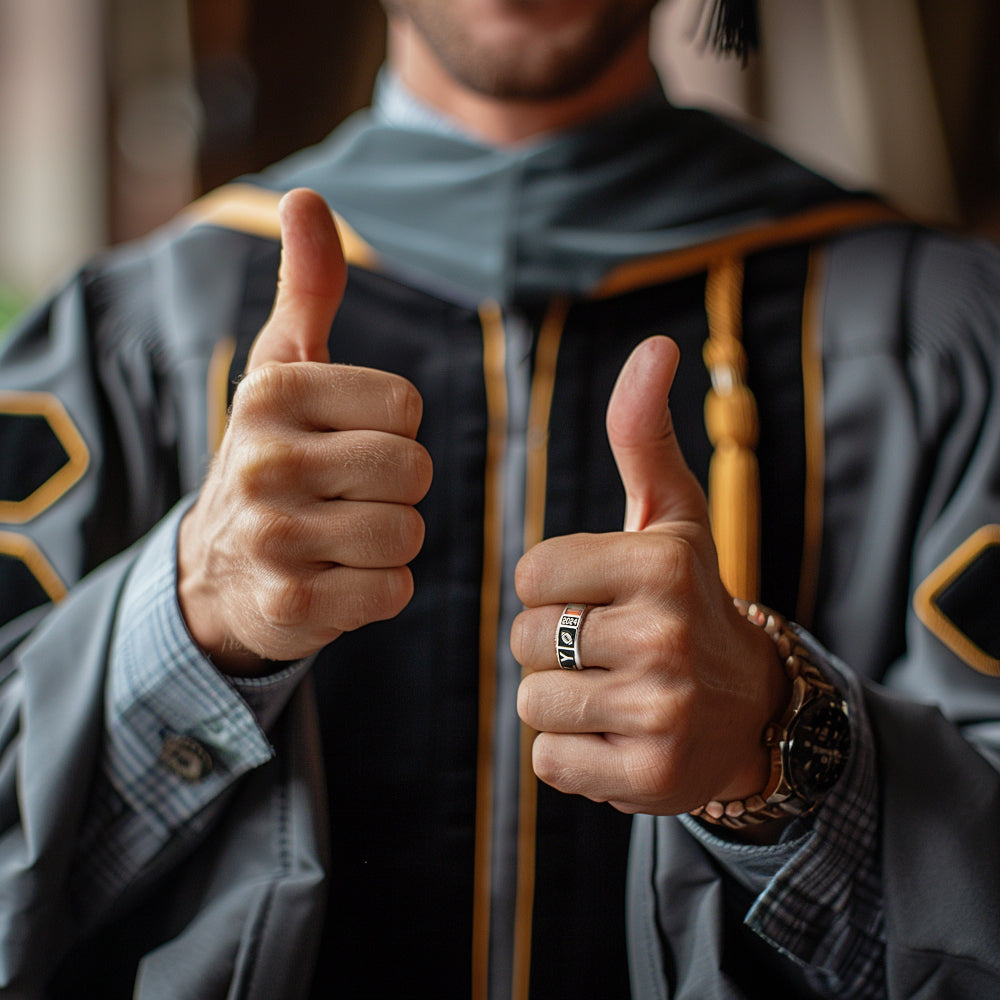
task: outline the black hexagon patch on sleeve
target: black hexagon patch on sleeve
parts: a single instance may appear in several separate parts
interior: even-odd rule
[[[915,608],[920,619],[944,644],[971,666],[984,673],[1000,677],[1000,525],[987,525],[977,531],[936,568],[918,588],[914,598]]]
[[[31,572],[25,563],[8,554],[0,554],[0,623],[5,623],[34,608],[47,602],[49,598],[39,582]]]
[[[43,415],[0,413],[0,452],[6,457],[0,469],[0,500],[8,504],[21,504],[53,477],[69,461],[69,456]]]
[[[0,531],[0,625],[10,621],[33,608],[51,601],[60,601],[65,595],[67,589],[54,569],[32,540],[26,536],[16,532]]]
[[[0,480],[0,521],[23,525],[58,500],[82,477],[89,463],[89,452],[82,437],[60,401],[48,392],[1,392],[0,397]]]

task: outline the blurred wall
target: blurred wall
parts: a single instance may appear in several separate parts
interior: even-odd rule
[[[385,21],[378,0],[352,0],[338,3],[309,0],[189,0],[196,87],[203,112],[199,175],[202,186],[208,190],[242,173],[257,170],[306,145],[319,141],[350,113],[368,103],[375,75],[384,57]]]
[[[47,285],[54,275],[73,264],[107,239],[105,131],[106,113],[103,68],[104,40],[103,0],[0,0],[0,284],[29,294]]]
[[[12,299],[24,301],[46,292],[62,275],[102,247],[143,234],[171,217],[201,192],[322,138],[347,114],[366,103],[384,51],[384,18],[377,0],[332,3],[297,0],[0,0],[0,324]]]
[[[190,41],[187,0],[104,0],[107,41],[105,64],[107,115],[107,142],[108,240],[115,243],[143,234],[170,217],[191,201],[198,191],[197,161],[200,144],[202,115],[193,80],[194,66]]]

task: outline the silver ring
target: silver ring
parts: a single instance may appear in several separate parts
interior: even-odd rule
[[[584,604],[568,604],[563,610],[558,623],[555,635],[556,654],[559,667],[563,669],[576,670],[584,669],[579,653],[579,638],[584,618],[591,605]]]

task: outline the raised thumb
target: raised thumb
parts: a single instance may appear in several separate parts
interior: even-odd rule
[[[680,355],[676,344],[667,337],[657,336],[645,340],[634,349],[619,374],[608,405],[606,423],[609,441],[626,494],[625,530],[642,530],[667,521],[691,520],[707,522],[707,510],[701,488],[685,462],[674,431],[668,400]]]
[[[343,296],[347,273],[341,243],[331,211],[321,196],[307,188],[289,191],[279,202],[282,248],[278,287],[271,315],[255,341],[247,366],[249,371],[268,362],[329,361],[328,340],[330,328]]]

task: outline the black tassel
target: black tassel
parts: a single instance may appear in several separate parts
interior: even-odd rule
[[[750,52],[759,48],[759,24],[755,0],[702,0],[700,22],[703,26],[705,42],[714,47],[721,54],[738,56],[745,64]]]

